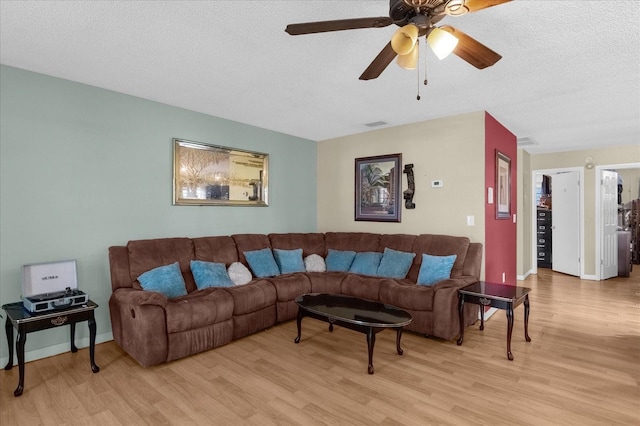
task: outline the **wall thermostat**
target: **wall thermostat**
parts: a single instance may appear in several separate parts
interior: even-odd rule
[[[435,188],[443,187],[443,180],[435,180],[431,182],[431,186]]]

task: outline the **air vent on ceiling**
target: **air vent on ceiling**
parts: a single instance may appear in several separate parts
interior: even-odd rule
[[[535,145],[539,144],[535,141],[535,140],[530,137],[523,137],[517,139],[517,146],[519,147]]]
[[[377,122],[366,123],[365,126],[370,127],[375,127],[382,126],[388,124],[387,122],[381,121],[375,121]]]

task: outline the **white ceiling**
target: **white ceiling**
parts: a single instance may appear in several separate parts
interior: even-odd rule
[[[371,1],[12,1],[0,0],[0,63],[59,77],[317,141],[371,130],[364,124],[381,121],[393,126],[485,109],[520,138],[531,137],[537,144],[526,148],[531,154],[640,143],[640,1],[599,1],[517,0],[457,18],[447,17],[439,23],[453,25],[504,56],[494,67],[478,70],[454,55],[440,62],[429,50],[427,57],[429,86],[420,86],[421,100],[417,101],[418,74],[405,70],[392,63],[377,80],[361,81],[357,79],[390,38],[396,26],[297,36],[286,35],[284,28],[290,23],[388,15],[388,0]]]

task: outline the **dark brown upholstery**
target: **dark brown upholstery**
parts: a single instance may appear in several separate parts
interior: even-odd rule
[[[223,288],[233,297],[233,320],[234,324],[233,337],[234,340],[267,328],[273,326],[276,322],[276,291],[273,285],[269,281],[262,279],[257,279],[247,285]]]
[[[136,279],[145,272],[158,267],[174,263],[179,262],[181,271],[184,277],[187,291],[192,293],[196,288],[190,268],[190,262],[194,257],[194,250],[192,240],[187,238],[166,238],[162,239],[130,241],[127,246],[129,253],[129,265],[131,278],[135,280],[133,286],[135,288],[142,289]]]
[[[195,260],[223,263],[227,266],[234,262],[238,262],[238,255],[235,242],[231,236],[215,236],[211,237],[194,238],[193,241],[195,252]]]
[[[348,232],[327,232],[325,235],[325,246],[326,250],[331,249],[345,251],[355,251],[359,252],[380,251],[380,234]]]
[[[451,340],[459,335],[458,289],[479,279],[482,265],[482,244],[471,243],[467,238],[441,235],[380,234],[352,232],[328,232],[330,233],[248,234],[194,238],[171,238],[131,241],[125,246],[109,247],[112,293],[109,303],[114,340],[143,366],[151,366],[214,348],[296,317],[297,313],[296,296],[310,292],[344,294],[391,304],[411,313],[413,320],[407,330]],[[248,266],[243,252],[268,248],[288,250],[302,248],[304,257],[314,253],[325,257],[328,249],[383,252],[385,248],[417,253],[406,279],[392,279],[339,272],[305,272],[281,275],[265,279],[255,279],[247,285],[197,290],[190,269],[190,260],[198,260],[223,263],[227,266],[238,261]],[[160,293],[142,290],[136,278],[146,271],[178,261],[189,294],[170,300]],[[430,286],[416,285],[423,253],[434,255],[457,255],[450,278]],[[470,304],[465,310],[465,326],[472,324],[478,317],[477,306]]]
[[[236,245],[237,254],[239,261],[248,266],[246,259],[243,253],[248,251],[252,251],[259,250],[266,248],[270,248],[270,242],[268,236],[263,234],[237,234],[232,236],[233,239]]]
[[[462,277],[463,265],[466,259],[466,255],[470,242],[468,238],[442,235],[423,234],[418,236],[414,242],[412,251],[416,254],[413,265],[408,274],[407,278],[413,282],[417,282],[419,271],[422,261],[422,254],[428,254],[438,256],[457,255],[451,274],[452,278]]]
[[[318,254],[324,257],[325,255],[325,243],[324,234],[320,233],[291,233],[289,234],[269,234],[268,236],[272,248],[277,249],[289,250],[302,248],[303,252],[302,255],[305,257],[311,254]]]

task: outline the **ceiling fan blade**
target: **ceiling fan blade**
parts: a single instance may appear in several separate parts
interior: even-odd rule
[[[512,0],[467,0],[463,3],[467,8],[469,12],[473,12],[502,4]]]
[[[397,55],[391,46],[391,42],[389,42],[382,50],[362,74],[359,78],[361,80],[368,80],[377,78],[386,68],[393,60]]]
[[[385,27],[394,23],[390,17],[372,17],[370,18],[359,18],[339,20],[312,22],[307,23],[291,24],[287,25],[285,31],[291,35],[297,35],[335,31],[347,30],[365,28],[378,28]]]
[[[453,53],[470,64],[479,69],[483,69],[493,65],[502,58],[502,56],[461,31],[450,26],[439,27],[458,38],[458,43]]]

